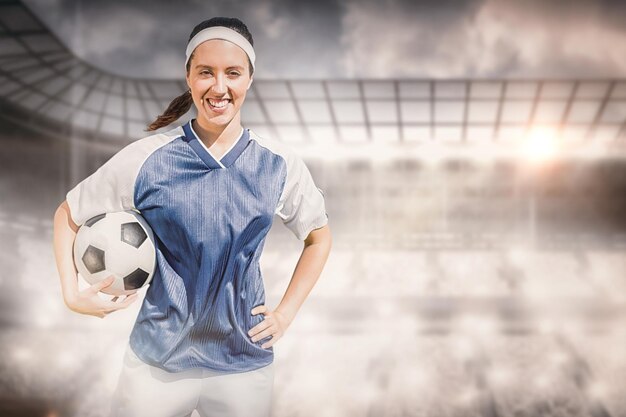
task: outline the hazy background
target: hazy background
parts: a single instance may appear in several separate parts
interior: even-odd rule
[[[0,416],[104,416],[121,368],[124,350],[142,299],[103,320],[73,313],[64,306],[52,250],[52,217],[65,194],[126,144],[146,134],[143,130],[184,88],[183,68],[185,44],[193,27],[207,17],[228,16],[241,18],[253,34],[257,56],[255,81],[242,110],[242,124],[258,132],[290,143],[305,159],[318,186],[324,190],[334,245],[323,274],[285,335],[276,344],[274,416],[624,416],[626,376],[626,163],[626,3],[614,1],[421,1],[270,2],[260,1],[29,1],[0,3]],[[284,293],[302,247],[276,217],[261,259],[269,307],[275,307]]]
[[[624,75],[626,67],[626,5],[619,1],[549,1],[533,0],[511,1],[314,1],[192,1],[160,2],[141,0],[130,2],[115,0],[105,2],[62,0],[27,0],[26,2],[78,56],[107,71],[142,78],[181,78],[184,47],[192,28],[203,19],[215,16],[237,17],[246,23],[254,36],[258,76],[265,79],[296,78],[499,77],[619,77]]]

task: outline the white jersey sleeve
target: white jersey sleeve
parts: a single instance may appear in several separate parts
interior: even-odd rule
[[[104,213],[133,209],[133,179],[128,169],[128,158],[129,150],[127,146],[114,155],[91,175],[83,180],[66,194],[66,199],[68,203],[73,221],[79,226],[94,216]]]
[[[302,159],[293,150],[284,153],[287,165],[286,181],[275,213],[280,217],[287,228],[300,240],[304,240],[312,230],[322,227],[328,223],[328,215],[326,211],[324,196],[322,190],[316,186],[310,172]]]
[[[180,134],[183,130],[179,128],[164,133],[152,135],[138,140],[124,147],[114,155],[92,174],[78,184],[65,195],[70,209],[72,220],[79,226],[91,218],[100,214],[134,209],[134,187],[137,176],[142,165],[150,154]]]

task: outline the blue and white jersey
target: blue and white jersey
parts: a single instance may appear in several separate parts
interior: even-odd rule
[[[185,125],[135,141],[119,151],[95,172],[70,190],[66,196],[73,221],[78,225],[101,213],[137,209],[153,229],[156,243],[157,269],[143,301],[129,340],[132,350],[146,363],[173,372],[198,367],[230,373],[254,370],[273,362],[273,347],[261,348],[271,337],[252,342],[247,332],[264,319],[263,314],[252,315],[251,309],[265,303],[265,290],[259,263],[266,236],[276,213],[299,240],[304,240],[311,231],[327,224],[328,220],[322,190],[316,186],[303,160],[287,145],[276,140],[260,137],[249,129],[243,129],[239,138],[220,159],[215,158],[194,132],[190,120]]]

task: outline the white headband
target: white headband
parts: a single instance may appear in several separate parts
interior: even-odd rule
[[[253,47],[247,39],[239,33],[232,29],[222,26],[214,26],[202,30],[195,35],[189,42],[186,49],[186,53],[185,68],[192,53],[199,44],[211,39],[223,39],[231,42],[235,44],[245,51],[249,58],[254,70],[255,54]]]

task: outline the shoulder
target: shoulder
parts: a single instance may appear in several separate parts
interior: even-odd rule
[[[167,131],[153,134],[143,137],[128,144],[111,157],[110,162],[121,164],[127,164],[131,166],[135,163],[142,162],[151,154],[163,146],[175,140],[183,135],[182,127],[177,127]]]
[[[284,142],[275,139],[267,136],[261,136],[249,128],[249,130],[251,139],[257,142],[260,146],[265,148],[284,159],[288,167],[290,167],[302,161],[300,157],[293,147]]]
[[[139,139],[129,144],[119,152],[125,151],[129,153],[150,153],[180,137],[183,136],[183,131],[182,127],[176,127],[167,131],[159,133],[152,134]]]

